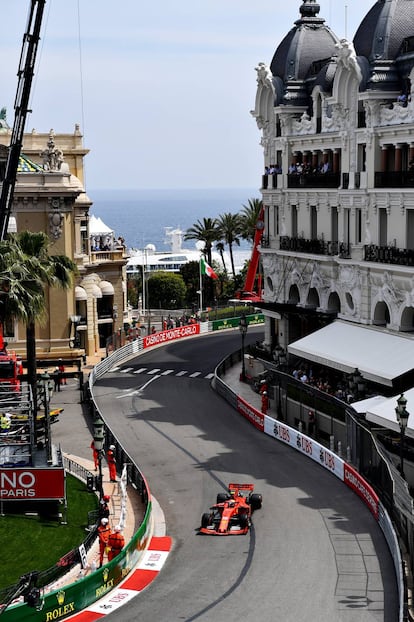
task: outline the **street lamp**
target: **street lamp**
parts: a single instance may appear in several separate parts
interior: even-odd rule
[[[285,366],[287,363],[287,357],[285,349],[279,344],[278,344],[275,349],[274,354],[274,358],[276,361],[278,368],[282,370]]]
[[[243,313],[240,319],[239,325],[239,329],[241,334],[242,342],[241,355],[242,353],[242,372],[240,376],[240,380],[245,383],[246,379],[245,360],[244,351],[244,347],[245,337],[247,333],[248,325],[247,319],[244,313]]]
[[[401,451],[401,461],[400,468],[402,477],[405,478],[404,471],[404,447],[405,431],[408,423],[409,413],[406,409],[407,400],[402,392],[397,401],[397,406],[395,409],[397,420],[398,421],[401,433],[400,449]]]
[[[71,315],[70,318],[71,322],[74,327],[74,334],[73,343],[71,339],[71,344],[74,344],[70,347],[76,348],[80,348],[80,337],[77,328],[79,324],[81,319],[81,315]]]
[[[98,454],[98,466],[99,470],[98,481],[99,496],[101,501],[103,494],[103,488],[102,481],[103,483],[102,468],[102,458],[104,450],[105,430],[104,423],[98,414],[96,414],[93,424],[93,429],[94,447]]]

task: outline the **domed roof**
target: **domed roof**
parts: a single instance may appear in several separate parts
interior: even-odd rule
[[[17,172],[22,173],[44,172],[43,168],[23,154],[20,154]]]
[[[398,57],[404,39],[414,34],[413,21],[414,4],[413,0],[378,0],[362,21],[356,33],[353,42],[357,56],[364,56],[369,60],[394,60]]]
[[[312,75],[311,68],[314,63],[323,59],[328,59],[335,53],[335,44],[340,41],[331,30],[325,24],[325,19],[318,17],[320,6],[315,0],[304,0],[300,10],[301,18],[296,21],[294,26],[285,37],[277,48],[271,63],[270,68],[276,81],[281,80],[285,85],[283,102],[279,101],[276,103],[288,103],[296,105],[307,105],[307,98],[317,74]]]
[[[336,61],[333,57],[323,65],[316,78],[313,86],[319,86],[323,92],[332,92],[332,87],[335,74],[337,67]]]

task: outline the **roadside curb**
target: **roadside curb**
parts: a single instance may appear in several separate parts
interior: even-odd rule
[[[172,546],[172,539],[168,536],[153,536],[147,549],[135,570],[132,571],[118,587],[113,589],[105,596],[80,612],[66,619],[78,622],[93,622],[116,610],[131,600],[151,584],[155,579],[164,565]]]

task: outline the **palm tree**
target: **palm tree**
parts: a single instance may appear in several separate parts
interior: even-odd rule
[[[202,241],[204,244],[203,252],[206,256],[208,264],[212,265],[212,251],[213,243],[218,239],[217,232],[217,220],[210,218],[203,218],[203,221],[198,220],[194,225],[187,230],[184,236],[184,240],[195,240]]]
[[[42,232],[34,233],[25,231],[17,234],[11,234],[7,239],[0,242],[0,271],[1,289],[0,322],[3,327],[5,320],[12,318],[19,320],[26,325],[26,350],[28,382],[32,389],[35,409],[37,409],[36,380],[37,373],[36,356],[35,323],[45,321],[47,311],[45,293],[45,288],[52,287],[60,287],[67,290],[72,284],[73,277],[77,271],[76,264],[68,257],[64,255],[49,255],[49,239],[46,233]]]
[[[218,218],[217,225],[218,237],[228,245],[231,263],[233,278],[236,276],[235,271],[233,251],[233,245],[235,244],[240,245],[240,237],[242,230],[242,224],[239,214],[225,213]]]
[[[242,228],[241,237],[253,243],[256,229],[256,225],[259,215],[261,209],[263,205],[262,200],[257,198],[253,198],[248,200],[248,205],[243,205],[243,209],[240,215],[242,222]]]
[[[220,255],[223,266],[224,273],[227,279],[227,269],[224,257],[224,253],[225,247],[223,242],[217,242],[216,247],[216,248]]]

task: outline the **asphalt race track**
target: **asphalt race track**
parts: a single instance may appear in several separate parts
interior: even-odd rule
[[[107,617],[108,621],[177,622],[267,621],[294,622],[393,622],[397,620],[397,593],[391,557],[381,531],[364,504],[335,477],[288,447],[257,431],[211,389],[210,380],[216,364],[227,354],[240,348],[239,330],[179,342],[150,351],[111,371],[94,386],[97,401],[109,425],[146,476],[152,492],[165,512],[168,533],[173,539],[173,548],[158,579],[128,604]],[[263,508],[254,513],[252,528],[247,536],[219,537],[198,535],[201,516],[231,481],[255,483],[255,491],[263,494]],[[358,574],[365,589],[353,594],[346,579],[351,572]],[[245,343],[257,340],[260,329],[249,329]]]

